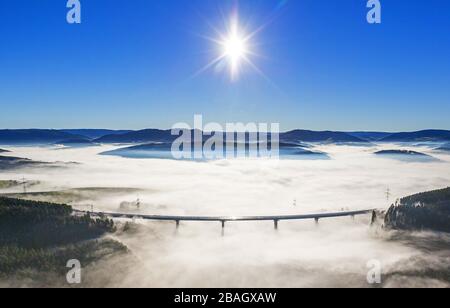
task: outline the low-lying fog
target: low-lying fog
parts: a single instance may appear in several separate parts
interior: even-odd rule
[[[115,193],[100,192],[74,204],[83,210],[85,205],[93,204],[96,211],[119,211],[120,202],[141,199],[141,210],[133,209],[129,211],[150,214],[185,215],[279,215],[376,208],[386,209],[397,198],[424,191],[447,187],[450,183],[450,155],[433,151],[427,147],[407,148],[432,155],[440,160],[425,162],[407,162],[373,155],[377,150],[402,148],[394,145],[378,145],[371,147],[324,145],[313,149],[328,153],[330,160],[230,160],[203,162],[143,159],[130,159],[96,154],[117,148],[113,146],[100,146],[83,148],[29,147],[6,147],[12,152],[4,154],[49,162],[78,162],[63,168],[41,168],[0,173],[0,180],[20,180],[23,176],[29,181],[38,181],[42,184],[29,187],[31,191],[60,190],[74,188],[115,188]],[[383,267],[384,286],[449,286],[447,282],[434,275],[423,274],[449,272],[450,262],[448,235],[428,233],[402,234],[386,232],[379,228],[369,228],[370,217],[361,217],[353,221],[348,217],[321,221],[318,227],[311,221],[280,222],[279,230],[275,231],[271,222],[240,223],[228,223],[223,238],[219,223],[182,223],[177,233],[174,223],[140,222],[136,232],[114,235],[132,250],[129,256],[112,259],[85,270],[87,282],[94,286],[160,287],[362,287],[369,286],[366,280],[368,260],[379,260]],[[437,251],[428,249],[426,244],[436,240],[443,248]],[[139,188],[137,192],[126,190],[121,193],[120,188]],[[386,193],[388,187],[393,195],[387,202]]]

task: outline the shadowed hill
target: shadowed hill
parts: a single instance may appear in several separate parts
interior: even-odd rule
[[[107,135],[114,135],[125,134],[133,131],[131,130],[119,130],[97,129],[63,129],[62,132],[68,133],[74,135],[83,136],[89,139],[95,139],[100,138]]]
[[[387,137],[391,135],[393,133],[383,132],[349,132],[348,134],[355,137],[368,141],[377,141]]]
[[[77,259],[85,266],[106,256],[119,252],[127,251],[125,246],[111,240],[99,240],[103,235],[115,231],[114,222],[106,218],[93,219],[89,216],[74,216],[70,206],[41,202],[20,200],[0,197],[0,277],[14,275],[25,276],[26,280],[32,271],[39,271],[39,280],[53,272],[63,280],[67,271],[66,265],[68,260]]]
[[[16,157],[6,156],[1,156],[0,154],[0,171],[3,170],[9,170],[24,167],[31,166],[35,166],[41,164],[46,164],[42,162],[33,161],[29,159]]]
[[[108,135],[124,134],[131,131],[125,130],[118,130],[120,131],[101,129],[75,129],[61,130],[39,129],[20,129],[16,130],[0,130],[0,144],[52,144],[67,140],[90,140]]]
[[[319,131],[299,130],[295,130],[280,134],[280,140],[287,142],[323,142],[338,143],[353,142],[357,143],[366,142],[366,141],[362,139],[343,132],[324,131],[320,132]]]
[[[119,134],[107,135],[102,137],[95,140],[95,142],[102,143],[134,143],[157,142],[172,142],[179,136],[172,136],[171,130],[147,129],[143,130],[130,132],[123,134]]]
[[[147,130],[136,131],[124,134],[116,135],[108,135],[95,140],[95,142],[102,143],[147,143],[156,142],[169,143],[174,141],[179,136],[173,136],[170,130],[147,129]],[[296,143],[305,142],[358,142],[356,143],[367,142],[360,138],[352,136],[346,133],[340,132],[333,132],[329,131],[319,132],[304,130],[296,130],[280,134],[280,141],[285,142],[292,142]],[[210,135],[204,135],[202,139],[208,139]]]
[[[101,219],[93,220],[88,216],[72,216],[72,207],[65,205],[61,205],[49,203],[14,199],[0,197],[0,245],[13,244],[31,248],[37,248],[50,247],[95,238],[107,232],[113,231],[114,226],[112,221],[107,219]]]
[[[56,130],[27,129],[23,130],[0,130],[0,144],[22,144],[30,143],[34,144],[45,143],[53,143],[61,140],[72,139],[79,139],[84,137]]]
[[[45,130],[47,129],[24,129],[22,130],[0,130],[0,144],[19,144],[23,143],[38,144],[52,144],[67,140],[88,140],[99,143],[140,143],[163,142],[172,142],[179,136],[172,136],[171,130],[151,129],[147,129],[135,131],[123,130],[91,129]],[[284,142],[292,142],[299,143],[303,142],[320,143],[361,143],[374,141],[389,142],[405,142],[450,141],[450,131],[442,130],[425,130],[416,132],[396,133],[374,132],[353,132],[321,131],[301,130],[299,129],[286,132],[280,134],[280,140]],[[211,137],[205,134],[204,139]]]
[[[428,155],[427,154],[415,151],[407,150],[382,150],[374,153],[374,154],[379,155],[404,155],[420,157],[432,157]]]
[[[418,142],[423,141],[421,142],[428,141],[450,141],[450,131],[444,130],[422,130],[424,131],[413,132],[395,133],[388,136],[379,141],[386,142]]]
[[[436,150],[441,151],[450,152],[450,143],[446,144],[445,144],[437,148]]]
[[[450,188],[437,190],[418,194],[406,197],[399,200],[396,204],[391,206],[386,215],[385,220],[386,227],[394,229],[407,230],[431,230],[445,232],[450,232]]]

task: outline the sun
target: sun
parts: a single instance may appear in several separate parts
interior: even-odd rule
[[[227,57],[232,60],[236,60],[240,59],[244,57],[247,51],[247,47],[244,39],[240,38],[238,35],[234,35],[228,39],[224,42],[224,52]]]
[[[231,77],[234,81],[238,75],[243,62],[248,60],[248,56],[250,52],[248,44],[248,38],[244,36],[241,32],[237,21],[233,21],[229,34],[221,41],[222,51],[222,59],[228,62]]]
[[[221,31],[210,23],[209,24],[216,34],[215,37],[200,35],[202,37],[210,41],[216,45],[214,59],[193,75],[193,77],[197,76],[207,70],[212,69],[217,72],[223,72],[225,68],[229,74],[231,82],[237,81],[242,73],[248,68],[256,72],[264,78],[268,79],[262,71],[253,62],[255,57],[261,57],[255,50],[255,36],[265,28],[265,25],[258,27],[254,32],[247,32],[248,29],[241,27],[239,20],[239,16],[236,10],[224,24],[226,31]]]

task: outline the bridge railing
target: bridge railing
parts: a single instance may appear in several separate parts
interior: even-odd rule
[[[372,214],[371,223],[374,223],[376,219],[376,209],[369,209],[367,210],[336,212],[314,214],[292,215],[270,216],[176,216],[154,215],[131,214],[125,213],[101,212],[91,212],[74,210],[75,213],[84,214],[88,214],[96,216],[106,216],[111,218],[124,219],[139,219],[155,221],[172,221],[176,223],[176,227],[179,228],[181,222],[185,221],[196,222],[220,222],[224,230],[226,222],[239,222],[262,221],[274,221],[274,229],[278,229],[278,225],[280,221],[307,220],[314,220],[318,224],[320,219],[325,219],[345,217],[354,217],[356,216]]]

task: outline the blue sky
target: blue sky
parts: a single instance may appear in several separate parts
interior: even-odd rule
[[[450,129],[450,0],[382,0],[382,25],[369,25],[366,20],[366,0],[247,0],[238,2],[233,0],[82,0],[82,25],[69,25],[66,21],[66,0],[0,0],[0,128],[107,128],[136,129],[152,127],[169,128],[177,122],[192,122],[194,114],[203,114],[205,122],[279,122],[283,130],[298,128],[321,130],[371,130],[404,131],[432,128]],[[196,72],[218,55],[217,46],[203,36],[217,36],[211,25],[221,30],[227,26],[224,22],[238,5],[241,25],[250,30],[266,25],[251,41],[259,56],[250,58],[265,74],[266,79],[246,65],[238,80],[231,81],[228,75],[213,68],[195,76]]]

